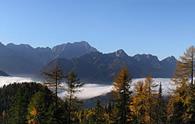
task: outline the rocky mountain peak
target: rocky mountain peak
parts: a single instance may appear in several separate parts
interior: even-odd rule
[[[128,56],[123,49],[120,49],[116,51],[115,54],[117,57],[127,57]]]

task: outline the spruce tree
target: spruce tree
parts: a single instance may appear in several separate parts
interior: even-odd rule
[[[160,81],[159,88],[157,96],[157,103],[156,107],[157,119],[156,117],[157,124],[162,124],[166,123],[166,105],[162,92],[163,91],[161,82]]]

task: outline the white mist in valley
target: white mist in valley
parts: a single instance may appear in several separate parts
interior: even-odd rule
[[[2,86],[11,84],[16,83],[29,82],[33,82],[35,81],[31,78],[25,77],[19,77],[5,76],[0,76],[0,87],[2,87]]]
[[[92,84],[91,84],[85,84],[81,89],[80,87],[80,92],[76,94],[78,98],[83,99],[87,99],[99,96],[104,95],[110,92],[113,88],[113,86],[111,85]],[[0,87],[4,87],[2,86],[14,83],[31,82],[36,82],[38,81],[31,79],[33,78],[25,77],[8,77],[0,76]],[[175,87],[172,82],[171,79],[167,78],[154,78],[154,84],[155,82],[158,86],[160,83],[161,82],[163,90],[163,94],[165,95],[170,93]],[[64,98],[66,94],[66,92],[61,89],[61,90],[58,91],[58,96],[62,98]],[[132,91],[133,89],[133,88],[136,83],[137,82],[141,80],[145,80],[142,78],[138,79],[134,79],[132,85]],[[64,83],[63,87],[66,88],[66,86]],[[156,87],[156,90],[158,90],[158,87]],[[38,83],[41,83],[39,80]]]
[[[108,85],[92,84],[85,84],[82,88],[78,89],[81,91],[77,93],[76,96],[81,99],[88,99],[103,95],[109,93],[112,89],[112,85]],[[64,98],[66,96],[66,92],[64,91],[62,92],[60,92],[58,96],[62,98]],[[64,84],[64,88],[66,89],[66,87]]]

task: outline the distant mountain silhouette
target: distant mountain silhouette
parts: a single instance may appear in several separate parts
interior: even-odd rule
[[[0,70],[0,76],[8,76],[10,75],[5,72]]]
[[[52,53],[50,48],[32,48],[31,46],[23,44],[19,45],[12,44],[8,44],[6,45],[0,44],[0,69],[9,73],[10,74],[23,74],[27,75],[35,73],[39,71],[40,71],[41,68],[50,61],[52,57]]]
[[[175,70],[176,62],[177,60],[173,57],[169,57],[161,61],[155,56],[151,55],[142,54],[142,55],[139,54],[132,57],[128,56],[123,50],[119,50],[113,53],[105,54],[99,52],[95,52],[84,55],[80,57],[69,60],[67,59],[56,59],[50,62],[43,70],[48,71],[57,64],[65,71],[63,72],[75,71],[79,76],[82,80],[87,81],[93,83],[102,82],[102,83],[107,82],[111,82],[114,78],[119,70],[123,67],[127,67],[129,69],[130,73],[133,78],[141,78],[150,75],[154,77],[163,78],[171,78]]]
[[[168,57],[161,61],[155,56],[148,54],[138,54],[134,56],[128,56],[125,51],[121,49],[116,51],[116,52],[104,54],[100,52],[95,48],[91,46],[85,41],[80,41],[82,42],[69,43],[58,45],[51,48],[48,47],[44,48],[40,47],[34,48],[29,45],[25,44],[16,45],[11,43],[6,45],[0,43],[0,69],[10,74],[15,75],[39,75],[43,71],[47,71],[51,69],[57,63],[62,67],[64,72],[75,71],[82,80],[93,82],[99,81],[104,82],[112,81],[114,77],[121,67],[125,67],[129,68],[129,70],[133,78],[144,77],[148,75],[152,75],[154,77],[172,77],[175,69],[176,61],[175,57]]]
[[[37,47],[39,48],[34,48],[27,44],[23,44],[17,45],[12,43],[5,45],[1,43],[0,44],[0,69],[1,69],[11,74],[16,75],[33,75],[39,73],[46,64],[52,60],[58,58],[65,58],[69,59],[81,56],[88,53],[92,52],[97,51],[96,49],[90,46],[87,42],[83,41],[81,42],[69,43],[56,46],[52,48],[53,49],[47,47],[45,48]]]

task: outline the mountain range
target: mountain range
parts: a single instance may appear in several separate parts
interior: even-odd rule
[[[15,75],[32,75],[39,73],[46,64],[53,60],[57,58],[65,58],[70,59],[72,58],[81,56],[88,53],[96,51],[96,49],[91,47],[87,42],[83,41],[81,42],[70,43],[58,45],[52,48],[47,47],[43,48],[40,47],[34,48],[27,44],[23,44],[17,45],[12,43],[5,45],[1,43],[0,44],[0,70],[2,70],[10,74]]]
[[[64,72],[75,71],[78,75],[81,80],[93,82],[107,82],[112,81],[118,71],[122,67],[127,67],[132,77],[135,78],[146,77],[144,76],[150,75],[154,77],[163,78],[167,78],[172,77],[173,73],[174,73],[177,60],[173,56],[160,60],[156,56],[148,54],[139,54],[132,56],[127,55],[124,50],[120,49],[114,52],[110,53],[102,53],[85,41],[80,41],[82,42],[67,43],[55,46],[52,48],[46,47],[44,48],[40,47],[34,48],[29,45],[25,44],[16,45],[12,43],[5,45],[0,42],[0,69],[12,75],[23,75],[40,76],[41,72],[48,71],[57,64],[62,68]]]

